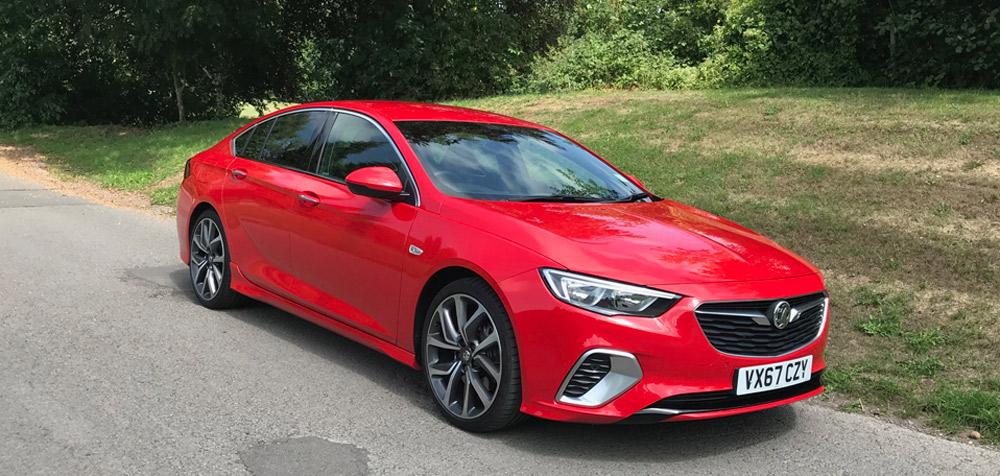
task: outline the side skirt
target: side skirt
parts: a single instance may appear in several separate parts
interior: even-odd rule
[[[249,282],[242,274],[237,265],[231,263],[231,274],[233,278],[230,284],[233,290],[254,299],[276,307],[373,349],[379,351],[408,366],[415,369],[421,369],[416,360],[415,355],[389,342],[362,331],[340,321],[329,318],[268,291]]]

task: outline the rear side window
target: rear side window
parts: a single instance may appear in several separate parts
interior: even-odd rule
[[[308,112],[292,113],[277,117],[261,152],[260,160],[282,166],[310,172],[315,169],[313,159],[319,135],[331,113],[324,111],[306,111]],[[255,138],[251,138],[250,143],[255,142]]]
[[[234,141],[234,147],[235,155],[239,157],[244,157],[243,153],[244,149],[257,128],[253,127],[240,134]]]
[[[244,136],[248,136],[247,143],[241,151],[237,142],[237,156],[243,158],[253,160],[259,160],[261,150],[272,126],[275,121],[269,120],[255,126],[252,131],[252,135],[244,134]]]
[[[376,126],[369,121],[357,116],[346,114],[337,114],[324,148],[319,170],[320,175],[342,180],[354,170],[371,166],[384,166],[396,171],[402,182],[406,183],[405,176],[400,173],[403,164],[389,138]]]

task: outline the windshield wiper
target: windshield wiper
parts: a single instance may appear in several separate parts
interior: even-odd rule
[[[634,202],[648,198],[652,195],[648,192],[640,192],[631,195],[622,199],[615,201],[621,203],[625,203]]]
[[[555,194],[556,195],[538,196],[533,196],[514,198],[510,199],[511,201],[526,202],[551,202],[574,203],[579,203],[602,202],[607,200],[605,199],[596,197]]]

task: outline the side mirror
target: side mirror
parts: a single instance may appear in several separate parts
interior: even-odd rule
[[[389,168],[380,166],[373,166],[359,169],[352,172],[346,176],[346,180],[349,190],[356,195],[366,196],[374,198],[389,198],[395,196],[399,196],[403,190],[402,184],[395,172]]]
[[[630,180],[644,189],[646,187],[634,176],[629,174],[625,174],[626,177]]]

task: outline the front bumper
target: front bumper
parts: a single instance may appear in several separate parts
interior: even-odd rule
[[[668,286],[662,289],[687,296],[664,314],[655,318],[598,315],[563,303],[549,293],[537,271],[519,274],[499,284],[511,313],[519,348],[522,376],[522,411],[545,419],[589,423],[611,423],[623,421],[649,421],[702,419],[760,410],[807,398],[823,391],[819,373],[826,367],[823,359],[828,323],[824,323],[818,339],[800,349],[777,357],[744,357],[724,354],[712,347],[695,318],[694,309],[703,302],[775,299],[812,293],[825,289],[820,275],[765,281]],[[633,355],[641,368],[641,377],[629,388],[602,405],[588,406],[557,400],[569,373],[587,352],[596,349],[608,349]],[[721,399],[719,407],[711,407],[711,398],[700,408],[657,414],[649,409],[677,410],[662,405],[673,397],[688,395],[735,396],[733,385],[735,369],[800,358],[808,355],[813,357],[812,371],[815,382],[786,392],[761,394],[758,399]]]

